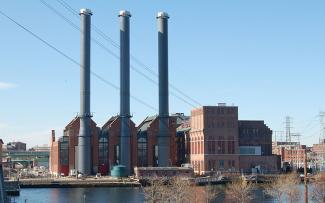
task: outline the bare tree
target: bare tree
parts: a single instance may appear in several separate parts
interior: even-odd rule
[[[220,192],[214,187],[210,185],[203,187],[199,187],[191,184],[191,183],[188,179],[184,179],[179,177],[175,177],[170,179],[166,179],[157,177],[152,177],[148,182],[148,186],[144,187],[143,190],[146,202],[155,203],[167,202],[170,203],[195,203],[199,202],[199,203],[203,202],[210,203]]]
[[[149,180],[148,181],[148,186],[144,187],[143,190],[146,202],[156,203],[161,202],[164,198],[166,192],[166,188],[164,180],[162,178],[154,177]]]
[[[299,186],[299,182],[300,180],[296,173],[292,173],[287,175],[284,177],[285,182],[285,186],[284,190],[287,197],[287,202],[289,202],[294,203],[298,201],[300,197]]]
[[[216,187],[210,184],[209,184],[205,186],[204,190],[205,196],[204,194],[205,200],[205,202],[208,203],[212,202],[220,193],[220,191],[216,189]]]
[[[315,182],[313,183],[312,200],[318,203],[325,203],[325,173],[319,173],[315,178]]]
[[[285,196],[287,197],[287,201],[285,202],[295,202],[299,200],[300,195],[298,186],[299,182],[299,180],[296,174],[292,173],[287,175],[282,175],[276,178],[270,183],[266,185],[265,184],[265,188],[264,193],[273,197],[279,202],[283,202]]]
[[[174,177],[169,181],[168,186],[170,189],[170,193],[171,197],[170,198],[169,197],[170,201],[178,203],[186,203],[191,201],[191,198],[190,198],[192,191],[192,187],[190,182],[189,181],[189,180],[181,178],[182,177]]]
[[[234,181],[231,183],[227,185],[225,193],[226,193],[226,199],[228,199],[233,202],[240,203],[245,203],[250,202],[253,198],[252,189],[253,191],[253,186],[252,184],[240,179],[241,180]]]
[[[280,203],[282,202],[283,197],[285,193],[284,189],[286,185],[285,179],[281,177],[278,177],[274,179],[273,178],[272,182],[264,186],[264,193],[268,195],[273,197],[274,198]]]

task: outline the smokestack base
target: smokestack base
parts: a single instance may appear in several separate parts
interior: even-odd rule
[[[80,9],[80,13],[78,14],[82,15],[80,14],[88,15],[92,15],[92,11],[90,9],[82,8],[84,9]]]

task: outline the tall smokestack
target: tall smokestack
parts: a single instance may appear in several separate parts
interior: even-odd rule
[[[130,120],[130,42],[129,23],[131,15],[129,11],[123,10],[119,12],[120,24],[120,123],[120,133],[121,131],[120,138],[120,164],[125,166],[128,174],[130,173],[131,169],[131,161],[130,157],[131,155],[130,144],[130,139],[131,139],[129,122]]]
[[[158,66],[159,70],[159,124],[158,147],[158,166],[170,166],[170,144],[169,127],[168,129],[169,123],[169,101],[168,96],[169,98],[168,91],[168,21],[169,15],[165,12],[159,12],[157,16],[158,26],[158,58],[159,62]]]
[[[90,105],[90,46],[91,34],[90,30],[91,22],[91,18],[92,12],[88,9],[80,9],[81,27],[81,44],[80,81],[80,127],[78,139],[78,151],[77,170],[81,173],[85,175],[91,174],[91,143],[90,124],[91,120]]]

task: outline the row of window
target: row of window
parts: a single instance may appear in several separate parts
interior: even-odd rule
[[[198,160],[200,161],[191,161],[191,163],[195,171],[201,171],[199,170],[210,171],[214,171],[222,169],[226,169],[235,168],[235,160],[209,160],[205,162],[202,160]]]
[[[191,142],[191,153],[196,154],[235,154],[235,141],[206,141],[207,150],[205,151],[204,152],[203,145],[204,141],[198,141],[194,142]],[[227,149],[226,147],[227,145]]]

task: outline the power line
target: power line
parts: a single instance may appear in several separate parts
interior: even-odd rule
[[[47,7],[61,18],[75,29],[81,32],[81,29],[70,20],[63,15],[50,5],[43,0],[40,0],[41,3]],[[91,40],[100,47],[115,58],[120,60],[119,56],[112,51],[103,44],[96,39],[92,37],[91,36]],[[154,80],[142,72],[138,69],[131,65],[132,70],[134,71],[151,82],[152,83],[156,85],[158,85],[158,83]],[[194,105],[181,97],[170,91],[170,94],[187,104],[193,107],[195,107]]]
[[[63,52],[48,42],[33,32],[6,14],[2,11],[0,9],[0,14],[8,19],[16,25],[18,26],[46,45],[76,65],[82,68],[81,64],[74,59]],[[114,88],[115,89],[119,90],[119,87],[116,85],[108,81],[98,74],[93,71],[91,71],[91,74],[95,76],[95,77],[103,82],[108,85]],[[155,111],[157,111],[157,109],[149,104],[140,99],[136,97],[131,95],[131,98],[135,100],[149,108]]]
[[[114,41],[113,39],[106,35],[103,31],[93,24],[91,25],[93,29],[93,30],[105,40],[112,44],[115,48],[120,48],[119,44]],[[149,73],[155,77],[158,77],[158,74],[134,56],[135,55],[130,54],[132,60],[137,64],[145,69]],[[172,89],[180,94],[195,104],[201,106],[201,104],[197,101],[191,97],[186,94],[182,91],[170,83],[169,84],[169,85]],[[62,0],[56,0],[57,2],[73,15],[78,17],[78,12],[69,5],[69,4]],[[184,99],[180,99],[180,97],[175,95],[176,94],[172,93],[171,94],[184,102],[185,101]],[[187,101],[184,103],[186,103],[194,107],[196,106],[192,104],[191,104]],[[58,15],[63,18],[65,18],[62,14]],[[133,67],[132,65],[131,68],[135,69],[134,65]],[[45,1],[41,0],[39,1],[43,2]],[[141,72],[139,70],[135,72]],[[144,73],[141,73],[141,75],[144,75]],[[54,13],[58,13],[57,11]],[[155,84],[157,84],[156,81]]]

